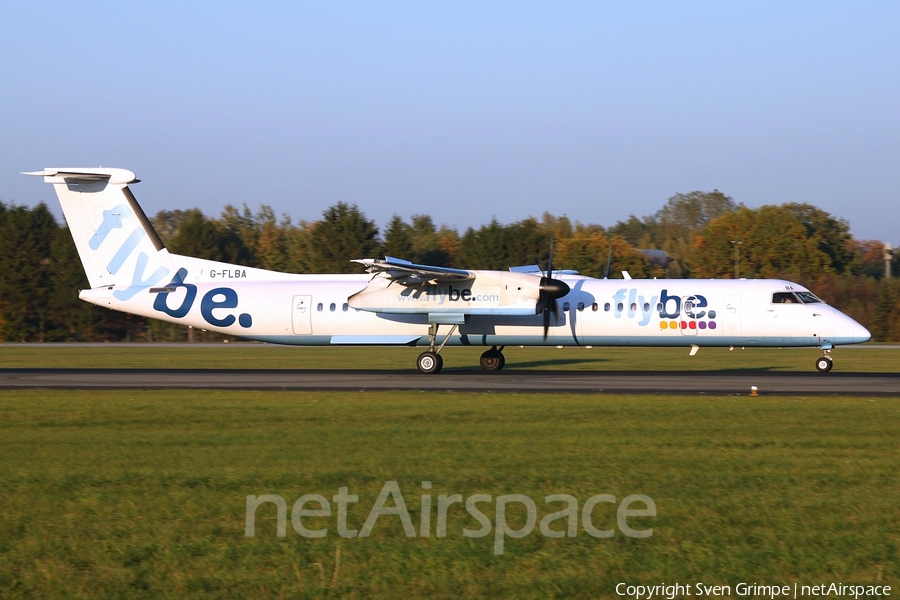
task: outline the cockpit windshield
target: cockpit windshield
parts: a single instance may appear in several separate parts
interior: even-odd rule
[[[790,304],[794,303],[799,304],[804,304],[821,303],[822,301],[809,291],[798,291],[796,292],[777,292],[773,294],[772,301],[773,304]]]
[[[794,293],[804,304],[821,303],[822,301],[812,293],[807,291],[798,291]]]

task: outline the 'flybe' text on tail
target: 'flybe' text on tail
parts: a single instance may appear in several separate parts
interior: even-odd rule
[[[172,260],[159,237],[127,186],[138,181],[133,172],[123,169],[50,168],[26,174],[44,177],[45,182],[53,184],[62,207],[91,288],[115,286],[114,296],[121,301],[128,300],[140,290],[164,281],[175,271]]]

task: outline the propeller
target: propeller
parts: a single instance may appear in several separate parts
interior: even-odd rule
[[[539,288],[539,295],[536,307],[536,314],[543,314],[543,340],[546,341],[550,324],[551,313],[558,318],[558,308],[556,300],[568,294],[570,290],[569,286],[564,282],[558,279],[553,279],[553,270],[552,266],[553,250],[553,243],[551,238],[550,251],[546,275],[541,277]]]
[[[608,279],[610,274],[611,261],[612,253],[612,245],[610,245],[606,269],[603,279]]]

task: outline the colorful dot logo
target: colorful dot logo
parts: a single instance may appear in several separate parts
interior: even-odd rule
[[[710,320],[683,320],[679,321],[671,320],[660,320],[660,330],[666,330],[668,329],[673,330],[715,330],[718,324],[713,320],[716,316],[715,311],[709,311],[706,315]]]

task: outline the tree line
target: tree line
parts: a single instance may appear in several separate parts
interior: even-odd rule
[[[900,280],[886,278],[881,241],[853,239],[847,222],[809,204],[792,203],[749,208],[716,190],[675,195],[656,213],[643,217],[632,216],[609,227],[582,223],[548,213],[509,224],[491,223],[462,231],[445,225],[437,226],[429,215],[413,215],[408,221],[396,214],[382,231],[355,205],[339,203],[325,210],[320,220],[295,222],[264,204],[256,211],[227,205],[218,218],[206,216],[198,209],[161,211],[151,220],[170,252],[253,267],[299,273],[334,273],[361,272],[361,266],[348,261],[388,255],[423,264],[471,269],[505,269],[511,266],[537,264],[546,269],[552,243],[554,269],[572,269],[589,276],[619,278],[625,270],[633,277],[712,277],[783,278],[801,283],[869,328],[876,340],[900,341]],[[43,203],[31,208],[0,202],[0,341],[177,341],[190,337],[185,327],[108,310],[77,300],[77,291],[88,286],[70,235]],[[199,333],[192,339],[222,339],[214,334]],[[897,276],[900,263],[895,255],[890,266]]]

